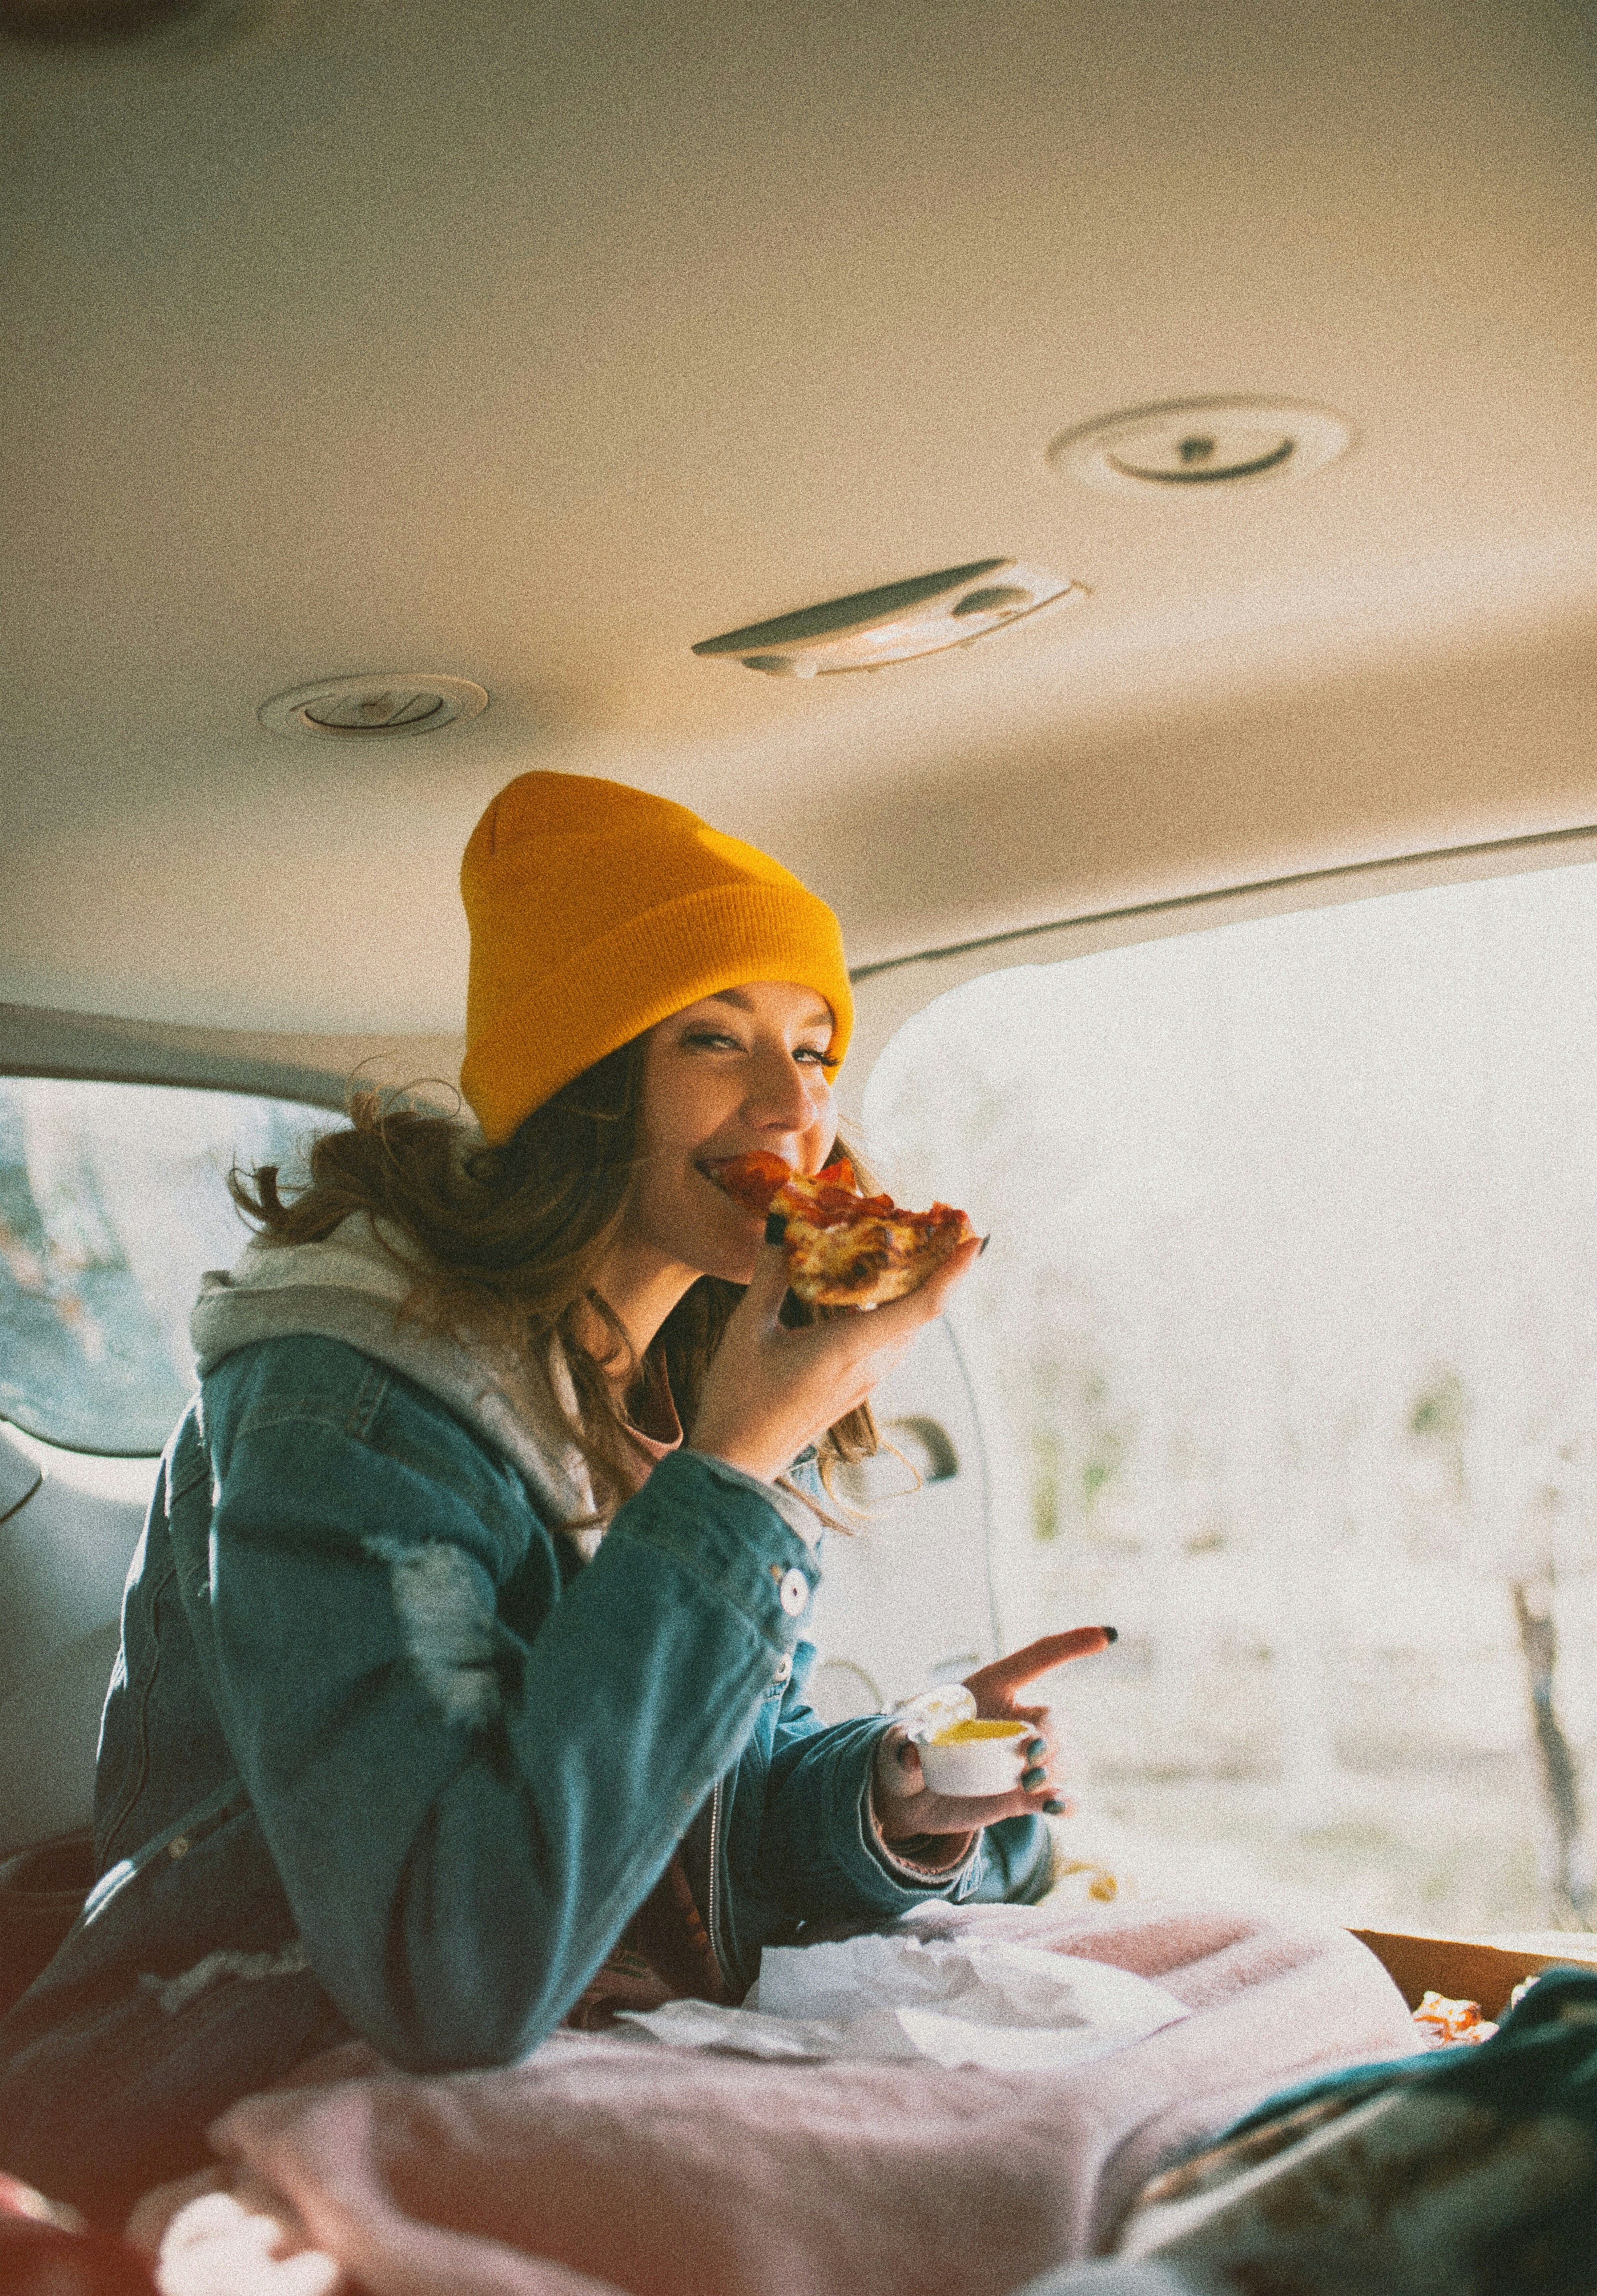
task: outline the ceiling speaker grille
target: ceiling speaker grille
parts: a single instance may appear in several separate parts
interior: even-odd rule
[[[358,742],[435,732],[479,715],[488,704],[487,690],[467,678],[430,674],[384,673],[371,676],[327,679],[277,695],[262,705],[258,714],[263,726],[280,734]]]
[[[1260,398],[1226,398],[1163,403],[1102,418],[1061,435],[1049,447],[1046,459],[1061,472],[1093,486],[1200,496],[1221,485],[1300,479],[1342,455],[1352,442],[1351,425],[1328,408]]]

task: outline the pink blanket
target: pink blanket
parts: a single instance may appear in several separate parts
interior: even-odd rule
[[[517,2068],[472,2075],[408,2079],[355,2046],[307,2067],[300,2084],[245,2100],[211,2131],[225,2168],[146,2198],[128,2229],[152,2255],[164,2243],[166,2284],[272,2288],[275,2275],[183,2278],[209,2240],[252,2246],[297,2257],[280,2286],[369,2291],[369,2296],[1005,2296],[1053,2263],[1101,2251],[1140,2185],[1177,2153],[1274,2089],[1316,2068],[1412,2051],[1416,2038],[1402,1999],[1375,1959],[1345,1931],[1280,1926],[1219,1909],[1053,1910],[1044,1906],[950,1912],[937,1934],[987,1933],[1115,1964],[1167,1986],[1194,2013],[1105,2058],[1046,2075],[948,2070],[925,2062],[780,2064],[667,2047],[638,2038],[560,2035]]]

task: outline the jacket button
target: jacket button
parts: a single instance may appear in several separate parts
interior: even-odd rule
[[[168,1845],[168,1853],[169,1857],[175,1860],[179,1859],[186,1854],[191,1845],[185,1835],[178,1834]]]
[[[796,1617],[801,1614],[807,1605],[810,1595],[809,1581],[802,1571],[795,1567],[787,1570],[781,1580],[779,1596],[783,1611],[790,1616]]]
[[[784,1652],[778,1661],[772,1678],[777,1685],[785,1684],[790,1677],[793,1671],[793,1662],[790,1655]]]

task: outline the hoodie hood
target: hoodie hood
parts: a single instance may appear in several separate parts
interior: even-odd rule
[[[426,1262],[395,1233],[364,1211],[351,1215],[323,1241],[299,1245],[253,1239],[233,1270],[206,1272],[189,1328],[201,1379],[230,1354],[262,1340],[314,1336],[342,1341],[381,1362],[431,1393],[518,1470],[551,1526],[562,1526],[596,1513],[592,1481],[565,1414],[576,1415],[577,1399],[562,1350],[552,1341],[545,1388],[529,1398],[526,1381],[512,1382],[509,1364],[486,1343],[468,1343],[422,1322],[403,1320],[403,1308],[426,1271]],[[575,1534],[589,1552],[598,1534]]]

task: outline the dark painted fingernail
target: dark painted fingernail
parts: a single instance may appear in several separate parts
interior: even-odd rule
[[[772,1211],[767,1215],[764,1233],[766,1243],[781,1243],[785,1240],[786,1216],[779,1211]]]
[[[990,1234],[982,1237],[978,1257],[983,1256],[991,1240],[991,1235]]]
[[[1027,1742],[1023,1751],[1028,1758],[1035,1759],[1045,1754],[1047,1751],[1047,1741],[1041,1736],[1036,1736]]]
[[[1055,1815],[1064,1814],[1067,1805],[1063,1800],[1056,1796],[1048,1799],[1042,1806],[1045,1814]]]
[[[1042,1767],[1028,1767],[1022,1775],[1020,1784],[1023,1790],[1031,1791],[1044,1782],[1045,1771]]]
[[[1101,1627],[1100,1630],[1104,1636],[1108,1643],[1112,1644],[1118,1640],[1118,1629],[1112,1626],[1107,1625]]]

